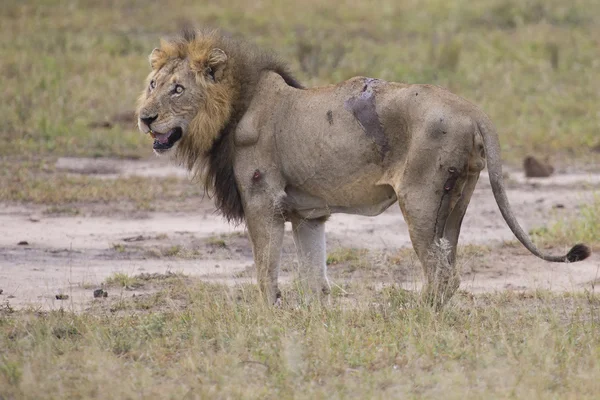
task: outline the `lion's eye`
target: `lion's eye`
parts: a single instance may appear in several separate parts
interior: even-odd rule
[[[183,92],[184,91],[184,87],[180,85],[176,85],[174,91],[175,93],[179,94]]]
[[[150,84],[150,88],[153,89],[156,87],[156,82],[155,80],[151,80]]]

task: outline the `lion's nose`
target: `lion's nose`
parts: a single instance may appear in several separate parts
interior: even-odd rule
[[[150,116],[140,117],[140,119],[146,126],[150,127],[151,123],[152,123],[157,119],[158,115],[153,115],[155,116]]]

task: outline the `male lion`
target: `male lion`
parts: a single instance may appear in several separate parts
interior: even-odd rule
[[[154,137],[154,151],[161,154],[173,149],[178,160],[202,177],[206,188],[214,194],[216,206],[229,221],[246,222],[252,244],[261,292],[271,304],[280,299],[277,280],[285,221],[291,221],[301,267],[312,293],[329,294],[330,287],[326,274],[325,222],[332,213],[347,213],[376,216],[398,201],[407,224],[414,248],[422,264],[426,280],[424,296],[438,305],[449,299],[460,284],[455,265],[456,249],[461,223],[480,173],[487,161],[492,190],[504,219],[519,241],[535,255],[547,261],[570,262],[582,260],[590,255],[589,247],[578,243],[564,257],[542,254],[519,225],[510,209],[503,184],[498,136],[488,117],[475,105],[437,86],[403,84],[362,77],[356,77],[336,85],[311,89],[304,89],[276,58],[251,46],[213,32],[187,31],[180,36],[163,41],[150,55],[151,72],[138,106],[139,130]]]

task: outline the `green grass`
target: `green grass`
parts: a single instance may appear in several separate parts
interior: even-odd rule
[[[228,247],[228,245],[226,239],[227,239],[227,235],[222,235],[218,236],[213,236],[209,237],[206,241],[206,243],[210,246],[218,248],[222,248],[224,249]]]
[[[108,286],[127,287],[135,286],[140,284],[140,280],[137,278],[128,274],[118,272],[109,277],[105,279],[104,284]],[[115,245],[115,249],[119,252],[118,248],[122,248],[122,245],[118,244],[120,245]]]
[[[132,110],[148,70],[147,56],[162,35],[175,32],[182,21],[189,21],[205,27],[218,27],[276,51],[288,62],[308,86],[332,83],[360,74],[391,80],[443,85],[482,106],[498,126],[505,157],[517,163],[523,155],[534,152],[570,160],[591,155],[588,148],[599,143],[600,80],[596,78],[600,57],[597,45],[600,26],[594,18],[600,14],[600,3],[593,0],[578,0],[567,3],[561,0],[489,0],[475,3],[465,0],[450,2],[438,0],[400,2],[383,0],[375,4],[353,0],[330,2],[229,1],[226,6],[216,2],[173,0],[168,7],[159,2],[56,0],[26,2],[7,0],[0,11],[0,70],[4,99],[1,103],[0,155],[30,154],[107,156],[142,156],[150,154],[150,144],[130,126],[118,125],[109,130],[89,127],[91,123],[108,120],[115,114]]]
[[[329,265],[347,262],[362,262],[364,257],[368,252],[366,249],[346,248],[338,248],[331,252],[327,255],[326,264]]]
[[[45,398],[59,395],[63,398],[137,398],[150,396],[160,398],[434,398],[464,399],[499,398],[596,398],[600,389],[599,302],[597,295],[560,295],[543,292],[519,294],[505,293],[474,296],[458,296],[451,306],[437,313],[421,305],[415,293],[392,288],[370,292],[358,288],[351,304],[346,297],[333,299],[331,307],[297,305],[290,291],[283,293],[286,302],[281,310],[265,307],[258,299],[254,288],[245,286],[234,289],[216,285],[175,279],[156,294],[128,299],[113,299],[96,303],[100,308],[79,314],[62,311],[47,313],[0,311],[0,385],[6,398]]]

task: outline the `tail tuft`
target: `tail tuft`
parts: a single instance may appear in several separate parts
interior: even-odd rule
[[[589,247],[583,244],[576,244],[568,253],[566,256],[566,261],[571,262],[575,262],[584,260],[591,255],[591,251]]]

